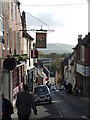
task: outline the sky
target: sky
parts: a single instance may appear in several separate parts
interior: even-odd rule
[[[43,30],[44,29],[48,30],[47,33],[47,43],[60,43],[74,45],[74,46],[76,45],[78,41],[77,41],[79,33],[80,34],[82,34],[82,38],[84,38],[88,32],[88,4],[87,0],[19,0],[21,4],[22,5],[20,7],[22,12],[24,10],[26,13],[26,15],[27,29],[35,29],[33,30],[41,29],[41,25]],[[35,39],[35,31],[29,31],[30,35]],[[53,31],[54,29],[54,33]]]

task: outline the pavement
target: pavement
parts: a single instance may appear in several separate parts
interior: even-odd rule
[[[31,108],[31,113],[30,118],[31,120],[35,119],[34,120],[42,119],[41,118],[49,116],[49,114],[45,108],[46,107],[41,106],[37,106],[37,112],[38,110],[37,115],[34,115],[34,113],[32,109]],[[14,114],[10,117],[12,117],[12,120],[18,120],[17,111],[16,107],[15,109],[14,107]]]

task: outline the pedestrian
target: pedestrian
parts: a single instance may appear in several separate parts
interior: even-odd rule
[[[18,114],[17,112],[18,116],[18,119],[21,120],[29,120],[29,119],[31,112],[31,108],[32,108],[35,115],[37,114],[37,110],[33,99],[33,95],[31,94],[29,90],[29,87],[26,83],[23,87],[24,90],[21,92],[17,94],[16,106],[17,108]]]
[[[65,90],[67,94],[67,85],[66,84],[64,85],[65,89]]]
[[[14,113],[12,104],[11,103],[8,99],[5,98],[3,94],[2,95],[2,120],[12,120],[11,115]]]
[[[79,96],[79,90],[78,86],[76,86],[75,90],[75,94],[78,98]]]
[[[72,84],[70,83],[68,83],[68,93],[71,94],[72,94]]]

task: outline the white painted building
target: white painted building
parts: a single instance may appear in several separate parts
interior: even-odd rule
[[[72,90],[75,86],[75,82],[76,84],[75,77],[75,60],[74,51],[68,58],[68,83],[69,81],[72,85]]]

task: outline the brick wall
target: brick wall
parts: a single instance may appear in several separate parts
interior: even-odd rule
[[[8,11],[8,13],[7,15],[7,11],[3,10],[4,22],[4,31],[5,45],[5,50],[2,52],[4,52],[3,55],[4,55],[3,57],[4,59],[7,54],[8,54],[7,45],[7,20],[9,20],[9,54],[11,50],[12,52],[12,29],[14,32],[14,41],[13,39],[14,43],[14,55],[16,52],[16,50],[18,46],[18,53],[17,54],[21,53],[20,52],[19,46],[19,42],[20,38],[18,37],[20,37],[19,33],[21,33],[21,50],[23,55],[23,48],[22,35],[22,31],[18,31],[21,30],[22,30],[21,18],[19,8],[18,10],[18,5],[17,8],[17,23],[15,20],[15,0],[13,0],[13,18],[11,18],[11,2],[8,2],[8,6],[7,7],[5,6]],[[18,44],[16,47],[16,32],[17,30],[17,34],[18,38],[17,36],[18,40],[17,39],[18,43]]]
[[[85,47],[85,64],[86,62],[89,66],[90,64],[90,46],[88,45],[86,46]]]

